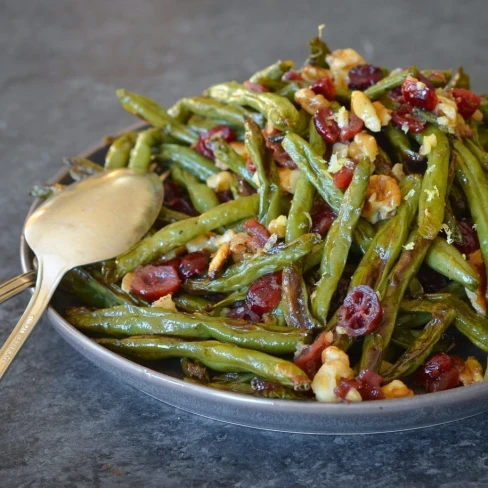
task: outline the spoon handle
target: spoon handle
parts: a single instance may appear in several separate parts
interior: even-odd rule
[[[47,307],[52,296],[59,282],[66,271],[65,266],[54,260],[49,258],[44,260],[39,260],[36,288],[32,297],[23,315],[0,350],[0,380],[10,364],[27,339]]]
[[[0,304],[35,284],[37,272],[35,271],[30,271],[30,272],[23,274],[17,276],[5,282],[0,284]]]

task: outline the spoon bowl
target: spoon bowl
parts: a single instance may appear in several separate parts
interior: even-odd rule
[[[150,228],[156,219],[163,201],[163,186],[158,176],[152,173],[143,173],[128,169],[120,169],[96,175],[71,185],[60,193],[50,198],[37,209],[28,220],[24,230],[25,238],[38,260],[37,282],[34,294],[24,314],[0,351],[0,379],[46,308],[52,295],[64,274],[73,268],[113,258],[126,251],[140,240]]]

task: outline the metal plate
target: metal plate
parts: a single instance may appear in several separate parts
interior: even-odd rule
[[[224,392],[184,382],[168,367],[159,372],[147,368],[115,354],[101,347],[66,322],[54,307],[49,307],[48,314],[54,328],[65,340],[92,362],[122,381],[163,402],[192,413],[216,420],[255,428],[285,432],[328,435],[378,433],[416,429],[466,418],[488,410],[488,382],[442,392],[395,400],[357,403],[349,405],[262,399],[234,393]],[[32,254],[22,238],[20,253],[24,273],[32,269]],[[106,151],[105,147],[99,146],[82,155],[102,164]],[[67,181],[69,171],[63,170],[51,182]],[[38,202],[31,207],[32,212]]]

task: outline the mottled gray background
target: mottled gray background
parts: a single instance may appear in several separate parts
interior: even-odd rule
[[[393,67],[416,63],[422,67],[449,68],[461,64],[471,73],[475,89],[488,91],[488,32],[486,25],[488,6],[485,1],[419,1],[399,2],[371,1],[206,1],[92,0],[52,1],[1,0],[0,11],[0,281],[19,272],[18,243],[22,222],[30,203],[28,188],[57,172],[63,156],[73,155],[99,141],[102,135],[121,129],[133,121],[118,105],[113,92],[119,86],[152,95],[167,106],[183,95],[197,93],[213,82],[226,79],[245,79],[251,72],[280,58],[293,58],[300,62],[307,53],[306,41],[315,33],[317,24],[326,23],[325,36],[332,47],[353,46],[372,62]],[[173,409],[120,384],[91,365],[63,342],[44,321],[39,325],[0,386],[0,487],[164,486],[169,487],[308,487],[312,486],[357,487],[467,487],[485,486],[488,473],[488,422],[485,416],[420,431],[385,435],[346,437],[299,436],[250,430],[199,418]],[[0,340],[4,340],[28,300],[27,294],[0,306]]]

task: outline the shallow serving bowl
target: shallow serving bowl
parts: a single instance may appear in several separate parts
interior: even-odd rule
[[[436,393],[395,400],[366,402],[347,405],[265,399],[234,393],[220,391],[184,382],[168,363],[158,372],[117,355],[101,347],[69,324],[58,312],[59,306],[52,305],[47,312],[54,328],[64,339],[93,363],[141,391],[163,402],[192,413],[220,421],[261,429],[308,434],[352,434],[388,432],[422,428],[465,418],[488,411],[488,382]],[[20,248],[22,268],[26,272],[32,269],[32,253],[22,238]],[[107,147],[100,145],[82,155],[99,163],[103,162]],[[51,182],[69,182],[68,170],[64,169]],[[31,212],[39,202],[32,205]],[[470,347],[466,343],[466,352]]]

